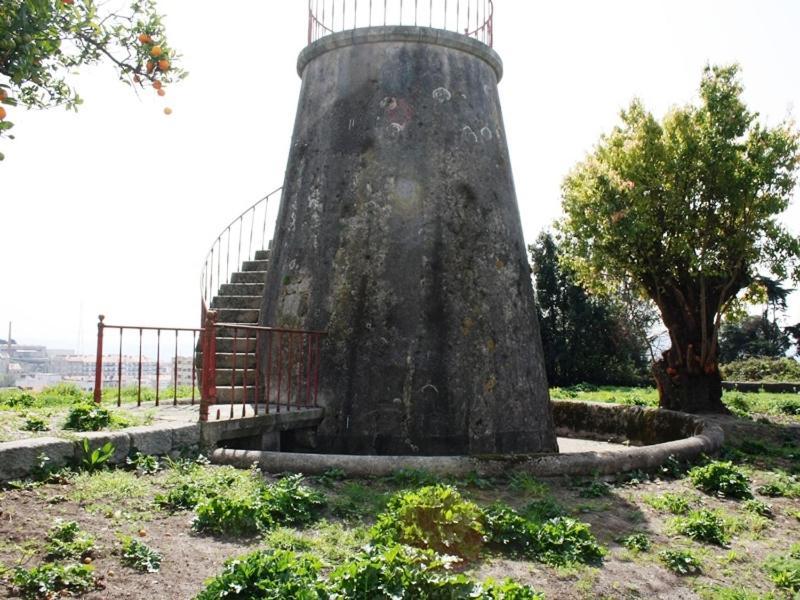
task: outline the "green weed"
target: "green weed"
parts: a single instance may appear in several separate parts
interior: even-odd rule
[[[79,524],[73,520],[55,525],[47,535],[46,557],[58,559],[82,559],[93,555],[95,550],[95,541],[92,536],[80,530]]]
[[[669,570],[678,575],[698,575],[702,573],[702,564],[698,558],[689,550],[667,550],[660,551],[659,556],[660,560],[666,565]]]
[[[78,431],[96,431],[108,427],[111,422],[111,414],[107,408],[93,404],[77,404],[69,409],[63,428]]]
[[[689,472],[689,477],[695,487],[710,495],[722,497],[742,499],[751,497],[750,482],[744,473],[730,462],[713,461],[706,465],[692,468]]]
[[[121,548],[120,552],[122,563],[127,566],[141,572],[154,573],[159,571],[162,559],[162,555],[157,551],[140,541],[128,536],[124,536],[121,540]]]
[[[620,542],[626,549],[636,552],[645,552],[650,550],[652,544],[651,541],[647,535],[643,533],[633,533],[621,539]]]
[[[644,502],[660,512],[668,512],[675,515],[682,515],[689,512],[691,505],[690,500],[683,494],[667,492],[659,496],[646,496],[643,498]]]
[[[93,568],[87,565],[63,565],[51,563],[45,563],[39,566],[28,569],[18,568],[13,573],[12,584],[24,598],[36,599],[41,598],[48,598],[68,592],[74,595],[82,595],[96,588],[96,583]]]
[[[723,547],[727,546],[730,540],[730,536],[724,520],[718,512],[705,509],[690,512],[686,517],[676,517],[673,522],[673,526],[676,532],[686,536],[696,541],[717,545]]]

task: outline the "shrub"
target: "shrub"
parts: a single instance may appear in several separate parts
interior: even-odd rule
[[[522,510],[522,515],[535,522],[541,522],[553,518],[567,515],[566,509],[551,498],[544,498],[529,502]]]
[[[31,415],[26,418],[25,422],[22,427],[23,430],[33,432],[43,432],[49,430],[48,424],[46,420],[42,418],[37,416]]]
[[[257,598],[290,598],[300,600],[315,600],[325,598],[324,592],[318,581],[319,563],[313,558],[282,550],[258,551],[243,557],[227,560],[221,574],[207,581],[205,589],[196,596],[194,600],[249,600]]]
[[[757,499],[751,499],[743,502],[742,508],[748,512],[771,519],[774,518],[774,513],[771,505]]]
[[[699,559],[689,550],[665,550],[659,553],[659,557],[669,570],[678,575],[697,575],[702,573],[702,565]]]
[[[690,509],[690,501],[685,495],[669,492],[667,492],[659,496],[646,496],[644,499],[645,502],[657,510],[664,512],[668,512],[675,515],[680,515],[688,513]]]
[[[563,565],[571,563],[596,563],[602,560],[605,552],[591,532],[588,525],[569,517],[557,517],[544,522],[538,530],[536,538],[536,555],[540,561],[553,565]]]
[[[126,460],[126,464],[137,472],[137,474],[144,475],[151,475],[156,473],[160,470],[161,466],[157,457],[152,455],[145,455],[140,452],[136,452],[133,456],[129,456]]]
[[[621,543],[626,549],[636,552],[647,552],[651,547],[651,540],[643,533],[634,533],[622,538]]]
[[[122,538],[121,556],[123,564],[136,570],[142,572],[155,573],[159,571],[162,559],[162,555],[157,551],[151,548],[147,545],[133,538],[127,536]]]
[[[536,496],[545,496],[549,491],[549,487],[544,483],[540,481],[533,476],[527,473],[514,473],[510,478],[509,483],[509,487],[514,490]]]
[[[17,568],[12,578],[12,584],[24,598],[49,598],[66,591],[76,595],[86,593],[97,587],[92,567],[87,565],[71,565],[65,566],[52,563],[46,563],[30,569]]]
[[[595,481],[588,482],[581,486],[579,490],[579,496],[585,498],[596,498],[610,495],[612,489],[610,485],[600,480],[593,480]]]
[[[32,408],[36,403],[36,399],[32,394],[25,392],[16,392],[7,395],[3,395],[2,400],[3,403],[12,408],[23,409]]]
[[[373,548],[366,551],[363,555],[335,570],[330,576],[328,591],[330,599],[367,598],[371,600],[387,599],[443,599],[470,598],[486,600],[543,600],[543,596],[532,589],[507,580],[500,583],[488,581],[484,584],[473,582],[463,574],[455,575],[446,572],[447,564],[443,558],[430,551],[397,545],[386,548]]]
[[[416,487],[436,485],[439,482],[440,478],[433,474],[427,471],[419,469],[400,469],[395,471],[385,479],[388,483],[403,487]]]
[[[92,536],[80,530],[78,523],[73,521],[68,521],[54,526],[47,535],[46,558],[67,559],[82,559],[92,555],[95,549],[95,542]]]
[[[487,534],[486,538],[487,542],[505,553],[516,554],[533,558],[536,552],[536,545],[537,527],[533,522],[523,517],[507,505],[497,502],[484,510],[484,516]]]
[[[689,471],[689,476],[694,486],[708,494],[731,498],[751,498],[750,481],[741,470],[737,468],[730,462],[715,461],[703,466],[695,467]]]
[[[316,478],[318,484],[328,488],[333,487],[333,483],[345,479],[346,474],[342,469],[333,467],[335,468],[330,468]]]
[[[70,408],[64,426],[65,429],[80,431],[97,431],[109,426],[111,422],[111,413],[105,407],[89,404],[78,404]]]
[[[729,537],[724,521],[717,511],[703,510],[693,511],[686,517],[680,517],[675,519],[674,524],[675,530],[679,533],[688,537],[696,541],[718,545],[723,547],[727,545],[729,541]]]
[[[775,405],[775,407],[781,414],[793,416],[800,416],[800,399],[796,398],[781,398]]]
[[[476,558],[480,551],[483,538],[482,512],[477,505],[464,499],[455,488],[445,485],[436,485],[397,493],[389,500],[386,510],[378,516],[376,524],[372,531],[373,538],[382,543],[400,543],[425,549],[430,549],[442,554],[453,555],[469,559]]]
[[[277,525],[305,525],[313,520],[326,502],[323,495],[302,485],[302,475],[288,476],[269,486],[265,486],[262,482],[254,481],[251,474],[250,485],[233,487],[200,501],[196,507],[196,514],[193,526],[198,531],[207,531],[220,534],[249,535],[265,531]]]
[[[724,380],[732,381],[779,382],[795,382],[800,381],[800,363],[792,358],[749,358],[721,365],[721,372]]]

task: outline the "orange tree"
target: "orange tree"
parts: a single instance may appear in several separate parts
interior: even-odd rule
[[[569,262],[584,282],[598,288],[625,277],[633,278],[643,294],[655,302],[670,335],[671,346],[652,366],[662,408],[698,412],[724,412],[718,363],[718,336],[721,317],[735,300],[738,293],[754,281],[756,268],[770,271],[780,279],[799,276],[800,240],[780,225],[780,214],[787,208],[796,180],[799,135],[789,122],[768,129],[743,103],[737,66],[707,67],[701,80],[699,105],[673,108],[660,123],[636,100],[621,115],[622,123],[603,136],[593,152],[566,177],[563,186],[564,218],[560,224]]]
[[[166,84],[184,77],[185,73],[175,65],[176,55],[167,42],[161,16],[153,0],[136,0],[123,11],[114,12],[95,4],[94,0],[1,0],[0,5],[0,136],[12,137],[8,131],[13,127],[9,107],[21,106],[43,108],[58,106],[74,109],[81,103],[81,98],[67,81],[68,72],[82,66],[106,60],[115,66],[122,81],[131,85],[152,85],[160,93]]]

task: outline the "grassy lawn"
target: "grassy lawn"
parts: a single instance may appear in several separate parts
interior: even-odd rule
[[[90,393],[84,392],[71,384],[60,384],[35,392],[16,390],[0,390],[0,442],[9,441],[32,437],[69,435],[74,429],[67,428],[69,415],[74,406],[93,406],[93,399]],[[117,407],[117,389],[104,389],[102,406],[109,411],[108,423],[103,424],[96,430],[114,430],[150,424],[155,420],[157,414],[155,410],[134,410],[140,393],[136,387],[122,388],[121,399],[121,406]],[[155,390],[145,388],[141,389],[141,402],[146,403],[153,403],[155,399]],[[172,404],[173,389],[161,391],[160,400],[166,405]],[[191,387],[178,387],[178,398],[191,398]],[[196,390],[196,398],[200,395]]]

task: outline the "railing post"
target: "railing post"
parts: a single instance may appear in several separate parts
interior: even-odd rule
[[[210,404],[216,404],[216,331],[217,311],[207,311],[202,333],[203,340],[202,345],[203,356],[202,363],[201,399],[199,421],[208,421]]]
[[[102,372],[103,368],[102,359],[103,346],[104,320],[104,315],[99,315],[98,320],[97,346],[95,379],[94,392],[94,402],[99,405],[102,400]]]

